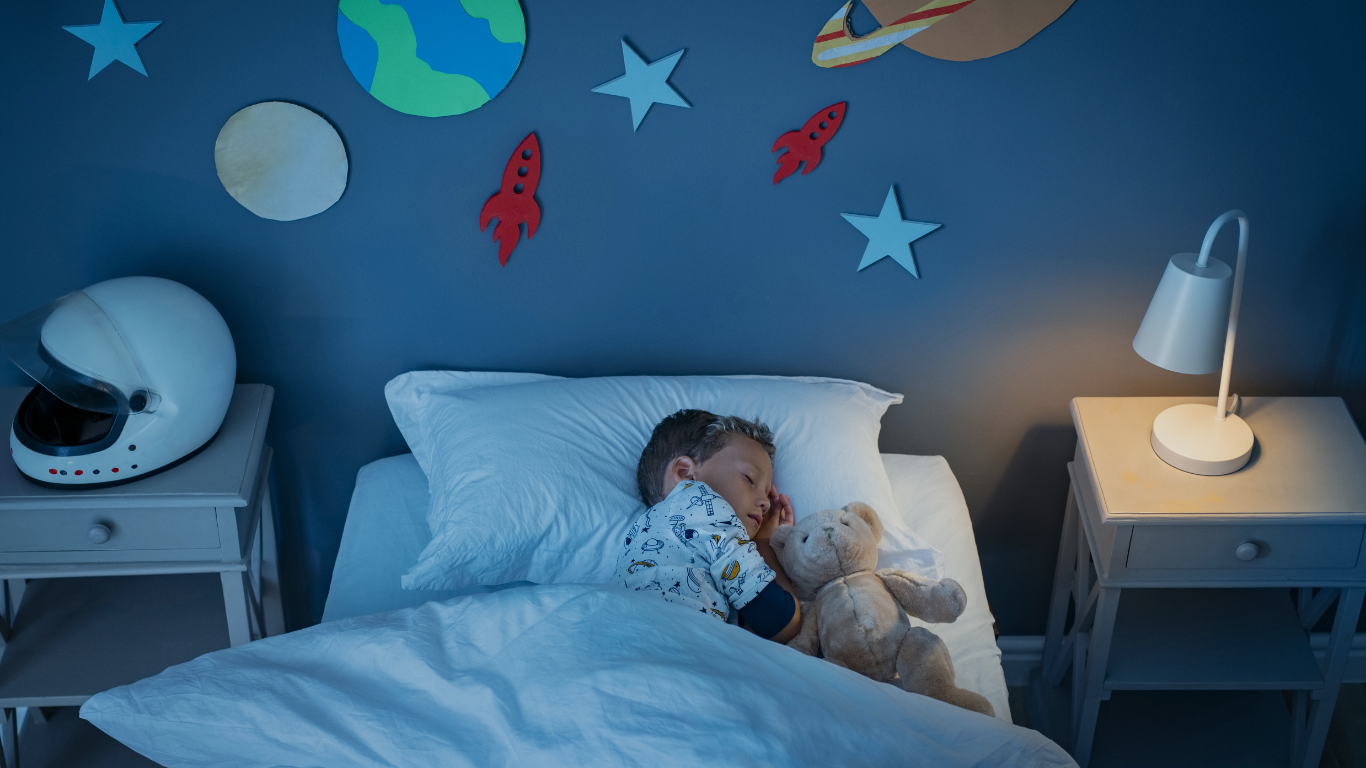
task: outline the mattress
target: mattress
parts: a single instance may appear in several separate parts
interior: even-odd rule
[[[411,453],[371,462],[359,471],[323,615],[324,622],[424,604],[468,594],[509,588],[517,584],[449,591],[410,591],[400,588],[400,576],[414,563],[431,536],[425,519],[429,503],[427,480]],[[926,625],[943,638],[951,653],[959,686],[983,694],[992,704],[998,718],[1010,722],[1007,690],[993,631],[994,621],[987,604],[982,575],[969,514],[957,481],[943,457],[884,454],[882,458],[902,515],[921,536],[943,553],[946,575],[958,581],[967,593],[968,607],[956,623]]]

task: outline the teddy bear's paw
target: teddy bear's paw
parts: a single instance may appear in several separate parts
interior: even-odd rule
[[[949,652],[942,639],[926,628],[913,626],[904,636],[898,649],[895,665],[904,690],[942,700],[947,692],[956,689],[955,674]]]
[[[976,693],[956,686],[956,677],[949,652],[942,639],[926,628],[913,626],[905,635],[898,650],[896,661],[896,670],[901,679],[903,689],[909,692],[921,694],[972,711],[994,717],[994,709],[988,700]]]
[[[787,647],[809,656],[819,656],[819,651],[818,642],[814,633],[800,633],[787,643]]]
[[[994,708],[986,698],[974,692],[954,687],[942,700],[967,710],[976,712],[994,718]]]
[[[945,623],[954,621],[962,614],[966,607],[966,593],[958,582],[950,578],[944,578],[932,590],[935,595],[934,603],[940,608],[936,618],[922,617],[926,621]]]
[[[966,595],[962,588],[955,580],[947,578],[937,582],[897,569],[883,569],[875,572],[890,593],[907,614],[932,623],[947,623],[955,621],[962,613],[966,606]]]

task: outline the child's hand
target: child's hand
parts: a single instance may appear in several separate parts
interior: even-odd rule
[[[773,501],[770,511],[776,511],[779,518],[779,525],[795,525],[795,512],[791,504],[788,496],[784,494],[777,494],[775,489],[771,492]]]
[[[755,535],[754,539],[765,539],[770,538],[774,529],[779,525],[793,525],[795,521],[795,513],[788,497],[784,494],[779,494],[772,485],[769,490],[770,508],[766,513],[760,526]]]

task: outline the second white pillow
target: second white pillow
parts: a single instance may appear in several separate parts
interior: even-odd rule
[[[653,429],[662,418],[685,407],[761,420],[773,428],[776,444],[775,485],[791,497],[798,516],[860,500],[880,510],[894,510],[895,502],[877,448],[881,414],[903,398],[861,383],[833,379],[756,377],[623,377],[549,380],[416,394],[403,418],[423,424],[430,450],[428,471],[432,502],[427,518],[434,537],[402,581],[406,589],[450,589],[523,580],[540,583],[607,582],[628,527],[644,508],[636,490],[635,465]],[[918,563],[927,575],[936,576],[937,553],[903,525],[888,525],[880,559]],[[897,521],[896,514],[883,514],[884,521]]]

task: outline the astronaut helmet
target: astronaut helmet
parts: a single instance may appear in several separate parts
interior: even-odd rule
[[[37,382],[16,412],[10,431],[11,454],[22,475],[43,485],[64,488],[92,488],[128,482],[170,468],[204,449],[219,430],[233,395],[237,356],[230,332],[219,312],[197,292],[176,282],[156,277],[125,277],[102,282],[59,298],[0,327],[0,351]]]

